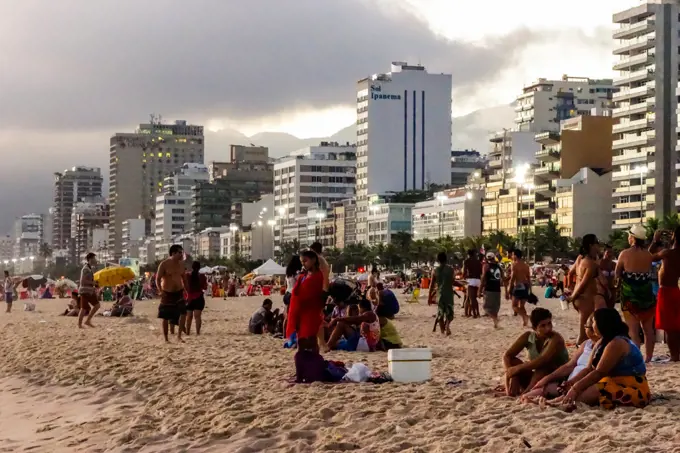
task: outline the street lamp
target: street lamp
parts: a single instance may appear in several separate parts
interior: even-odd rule
[[[274,229],[276,222],[274,219],[270,219],[267,221],[267,225],[271,227],[271,232],[272,236],[271,241],[272,239],[272,258],[276,257],[275,256],[275,252],[274,233]]]
[[[640,222],[642,225],[643,221],[644,202],[643,183],[643,178],[649,171],[648,167],[644,165],[639,165],[641,166],[636,166],[634,170],[640,174],[640,198],[641,196],[640,205],[641,209],[640,216]]]
[[[316,238],[317,242],[319,240],[319,236],[321,225],[322,220],[326,218],[326,213],[324,212],[317,212],[315,216],[318,221],[318,226]]]
[[[232,245],[234,249],[234,255],[238,255],[238,250],[237,246],[236,239],[238,235],[236,233],[239,229],[238,225],[234,224],[232,224],[228,227],[232,234],[231,236]]]

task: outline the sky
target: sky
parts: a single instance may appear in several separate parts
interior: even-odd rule
[[[300,137],[327,136],[355,121],[355,82],[369,74],[388,71],[391,60],[423,64],[429,71],[453,73],[453,115],[510,102],[523,86],[539,77],[559,78],[562,74],[596,77],[612,76],[611,13],[636,4],[637,0],[541,0],[466,2],[444,0],[111,0],[0,0],[0,157],[0,232],[6,231],[16,215],[47,209],[51,201],[52,172],[76,165],[107,166],[108,141],[113,132],[130,131],[153,112],[167,119],[185,119],[213,130],[236,130],[247,135],[265,131],[287,132]]]

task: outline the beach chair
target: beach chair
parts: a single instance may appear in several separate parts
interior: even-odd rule
[[[407,303],[412,303],[419,304],[420,288],[415,288],[411,294],[411,296],[407,301]]]

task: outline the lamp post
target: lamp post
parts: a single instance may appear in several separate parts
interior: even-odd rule
[[[279,236],[279,246],[280,250],[282,250],[283,240],[283,226],[284,216],[286,215],[287,211],[287,205],[283,205],[278,207],[279,219],[280,219]],[[274,248],[275,250],[275,245]]]
[[[640,214],[640,223],[643,224],[644,208],[644,194],[643,190],[644,186],[643,179],[649,170],[647,166],[643,165],[635,167],[635,171],[640,174],[640,198],[641,196],[640,205],[641,209]]]
[[[274,227],[276,223],[277,222],[273,219],[271,219],[267,221],[268,226],[272,227],[271,228],[271,232],[272,236],[271,241],[272,239],[272,259],[274,259],[275,255],[274,233]]]

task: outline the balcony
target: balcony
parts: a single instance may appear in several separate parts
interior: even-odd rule
[[[646,162],[648,157],[646,152],[638,152],[634,153],[629,153],[613,156],[612,161],[614,165],[618,164],[619,165],[633,163],[642,163]]]
[[[629,72],[620,77],[614,79],[613,84],[615,86],[621,86],[636,82],[644,81],[647,80],[654,75],[654,70],[645,68],[637,71]]]
[[[638,147],[653,143],[655,139],[655,131],[650,131],[637,136],[630,136],[622,138],[623,139],[614,140],[612,144],[612,149],[615,150]]]
[[[646,113],[649,109],[647,102],[642,102],[620,107],[613,109],[612,113],[612,117],[617,118],[630,115]]]
[[[634,88],[628,88],[624,87],[619,91],[613,94],[612,100],[615,102],[618,102],[635,98],[647,98],[655,95],[655,88],[650,83],[646,84],[646,85]]]
[[[535,209],[542,212],[546,213],[553,212],[555,209],[555,202],[546,200],[547,201],[540,201],[535,203]]]
[[[549,197],[553,196],[555,193],[555,188],[554,184],[550,183],[546,183],[542,184],[536,185],[534,189],[536,194],[537,194]]]
[[[643,53],[636,55],[622,58],[616,62],[613,66],[613,70],[625,70],[633,67],[638,66],[645,64],[650,64],[654,62],[654,54],[650,53]]]
[[[647,34],[653,32],[655,29],[655,20],[651,19],[647,19],[645,20],[631,24],[621,24],[619,28],[615,30],[612,35],[614,39],[625,39],[634,38],[642,34]]]
[[[536,218],[535,221],[535,225],[538,226],[544,226],[548,224],[552,219],[550,217],[546,217],[544,218]]]
[[[549,167],[538,167],[534,172],[534,176],[539,179],[550,181],[559,178],[559,171],[553,169]]]
[[[623,46],[615,48],[613,53],[616,55],[622,55],[626,54],[630,52],[635,52],[649,49],[654,47],[656,42],[655,38],[655,34],[649,34],[641,37],[628,40]]]
[[[502,180],[503,176],[501,172],[490,175],[489,178],[488,176],[489,181],[498,181]]]
[[[636,201],[638,202],[618,203],[614,203],[612,211],[613,213],[632,212],[639,212],[641,209],[644,210],[645,202],[643,201]]]
[[[612,129],[613,133],[621,133],[635,131],[642,129],[650,128],[654,126],[655,120],[656,119],[652,116],[639,120],[624,122],[619,123],[614,125]]]
[[[489,167],[494,168],[501,168],[503,164],[503,159],[500,157],[496,157],[498,158],[490,158],[488,162]]]
[[[561,152],[555,149],[551,149],[543,149],[536,152],[535,155],[536,159],[540,161],[550,162],[559,160]]]
[[[556,144],[560,142],[560,134],[556,132],[544,132],[542,133],[536,134],[535,139],[536,142],[546,145]]]
[[[523,103],[516,105],[514,111],[516,112],[520,112],[529,110],[534,108],[534,106],[533,102],[531,103]]]

